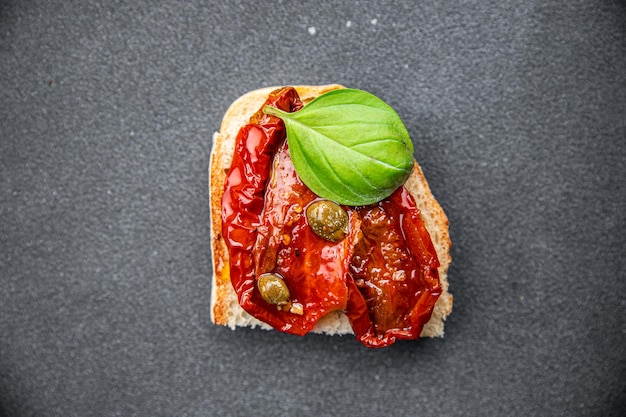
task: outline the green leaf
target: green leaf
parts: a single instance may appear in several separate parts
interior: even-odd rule
[[[365,91],[353,89],[339,89],[321,95],[297,112],[289,113],[266,105],[264,112],[281,118],[285,123],[289,148],[296,171],[304,183],[319,196],[342,204],[354,206],[372,204],[389,196],[407,180],[413,168],[413,146],[408,133],[398,114],[381,99]]]

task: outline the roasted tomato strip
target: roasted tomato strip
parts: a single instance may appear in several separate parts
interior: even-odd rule
[[[291,304],[303,307],[296,313],[292,312],[289,306],[278,309],[272,305],[264,311],[271,317],[271,323],[279,323],[278,328],[284,331],[299,334],[308,333],[321,317],[330,311],[339,309],[344,310],[347,306],[348,289],[346,283],[350,260],[356,241],[359,223],[358,217],[354,211],[349,211],[349,233],[344,239],[335,243],[329,242],[316,235],[307,222],[305,212],[308,205],[319,198],[305,186],[295,172],[285,141],[276,154],[271,177],[267,185],[261,226],[257,230],[257,241],[253,251],[255,262],[255,277],[267,272],[277,273],[283,277],[291,294]]]
[[[329,242],[315,234],[308,223],[305,214],[307,206],[319,198],[304,185],[296,174],[289,155],[284,126],[280,119],[263,114],[261,109],[239,133],[232,165],[227,177],[222,205],[223,234],[229,248],[231,281],[238,296],[240,305],[252,315],[281,331],[302,335],[310,331],[318,320],[329,311],[340,309],[345,312],[358,339],[369,347],[389,346],[397,339],[416,339],[430,316],[434,305],[441,292],[437,272],[438,260],[430,238],[411,195],[402,187],[390,197],[374,205],[345,209],[349,219],[348,234],[338,242]],[[289,289],[290,301],[283,305],[273,305],[262,299],[255,281],[265,272],[281,276]],[[294,89],[286,88],[273,92],[265,103],[287,111],[295,111],[303,106]]]
[[[231,281],[238,295],[241,306],[252,315],[282,331],[297,334],[307,334],[319,319],[329,311],[346,308],[348,295],[347,276],[358,230],[358,218],[353,210],[349,211],[350,233],[338,243],[329,242],[318,237],[307,224],[305,213],[306,205],[319,198],[304,185],[296,174],[289,154],[281,121],[276,118],[257,114],[238,135],[236,155],[228,175],[223,200],[223,230],[231,257]],[[275,273],[283,278],[290,292],[289,304],[277,306],[263,300],[256,285],[256,279],[265,273]],[[287,89],[270,96],[268,103],[287,111],[293,111],[301,106],[294,89]]]
[[[441,293],[437,269],[439,262],[431,240],[412,197],[405,188],[401,187],[390,197],[376,204],[356,209],[362,222],[360,230],[362,234],[357,244],[351,262],[350,273],[355,285],[351,290],[356,287],[363,299],[359,299],[357,294],[351,294],[349,308],[359,308],[362,312],[362,303],[367,306],[367,315],[351,314],[350,318],[358,338],[365,344],[373,347],[386,346],[393,343],[396,339],[414,339],[418,338],[424,325],[430,318],[434,305]]]

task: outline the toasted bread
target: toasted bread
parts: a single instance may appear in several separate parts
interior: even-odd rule
[[[242,309],[230,281],[228,249],[221,233],[221,205],[225,180],[232,161],[236,137],[240,129],[248,123],[249,119],[261,106],[269,94],[278,87],[269,87],[248,92],[233,102],[224,115],[219,132],[214,132],[209,171],[211,234],[211,243],[213,270],[211,302],[211,319],[215,324],[224,325],[234,329],[238,327],[257,327],[271,329],[269,325],[256,319]],[[451,260],[449,249],[451,244],[448,229],[448,220],[442,208],[433,195],[419,165],[415,162],[414,169],[404,186],[413,196],[420,211],[426,227],[430,234],[441,265],[438,269],[442,293],[434,307],[432,315],[422,330],[421,337],[432,337],[443,336],[445,319],[452,311],[453,297],[448,291],[447,271]],[[330,334],[352,334],[352,327],[342,311],[333,311],[320,319],[312,332]],[[333,84],[318,86],[294,86],[302,101],[305,105],[316,97],[326,92],[344,87]]]

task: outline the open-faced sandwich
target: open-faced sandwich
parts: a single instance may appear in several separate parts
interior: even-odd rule
[[[249,92],[235,101],[226,112],[219,132],[214,134],[210,165],[211,231],[213,270],[211,309],[213,323],[232,327],[255,326],[300,335],[310,332],[333,334],[354,334],[359,341],[369,347],[386,347],[399,339],[442,336],[444,319],[452,311],[452,296],[448,293],[447,271],[451,259],[447,217],[431,192],[424,176],[413,155],[413,144],[404,125],[395,111],[379,98],[362,90],[348,89],[338,85],[267,88]]]

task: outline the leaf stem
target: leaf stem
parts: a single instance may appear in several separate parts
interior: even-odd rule
[[[284,119],[290,113],[281,110],[277,108],[266,105],[263,109],[263,112],[268,115],[279,117],[279,118]]]

